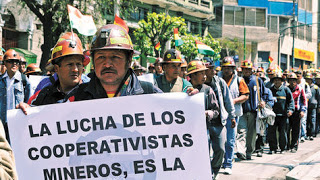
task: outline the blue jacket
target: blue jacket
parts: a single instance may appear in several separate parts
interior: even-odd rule
[[[249,99],[242,104],[243,110],[244,113],[249,112],[256,112],[258,106],[258,102],[257,83],[257,77],[254,75],[249,76],[251,77],[243,77],[245,81],[248,86],[250,92]],[[268,97],[267,89],[264,84],[264,83],[261,78],[258,78],[260,94],[261,101],[264,101],[270,105],[268,102],[269,101],[267,97]],[[273,105],[272,103],[272,105],[271,108]],[[272,96],[272,93],[271,94]]]
[[[14,101],[15,106],[19,104],[21,102],[25,102],[26,104],[31,94],[31,86],[29,81],[27,77],[26,78],[26,85],[24,89],[23,84],[21,74],[18,70],[15,75],[14,74],[15,80],[13,85],[14,90],[14,94],[15,102]],[[1,102],[0,111],[0,117],[4,125],[7,121],[7,87],[6,78],[3,76],[7,73],[0,75],[0,104]]]
[[[222,125],[226,125],[227,118],[228,119],[233,119],[236,117],[235,112],[235,110],[232,97],[228,87],[225,81],[221,78],[217,76],[214,76],[211,81],[210,83],[205,83],[208,85],[214,90],[215,94],[216,94],[220,109],[220,115],[221,123]]]

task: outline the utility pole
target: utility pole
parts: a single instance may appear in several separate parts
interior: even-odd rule
[[[246,27],[244,27],[244,60],[246,60]]]
[[[295,40],[296,31],[295,27],[293,28],[292,29],[293,40],[292,43],[292,68],[294,68],[295,61],[294,52],[294,48],[295,50],[294,46]],[[293,0],[293,26],[296,26],[296,20],[295,22],[296,15],[295,13],[296,9],[295,11],[296,0]]]

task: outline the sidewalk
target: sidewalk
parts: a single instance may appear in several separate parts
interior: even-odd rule
[[[263,154],[263,157],[256,157],[256,154],[253,153],[252,160],[248,160],[240,161],[237,158],[232,168],[233,172],[232,175],[223,175],[224,169],[221,169],[219,175],[219,180],[227,180],[260,179],[320,179],[320,135],[312,141],[307,140],[303,143],[300,143],[298,151],[296,153],[286,152],[283,154],[279,154],[279,153],[271,155],[267,154]],[[264,152],[267,153],[268,151],[267,147]]]

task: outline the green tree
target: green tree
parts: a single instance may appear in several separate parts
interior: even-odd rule
[[[182,54],[186,56],[186,59],[188,62],[194,59],[199,55],[198,50],[197,46],[196,48],[195,40],[198,40],[209,46],[213,49],[215,53],[214,56],[210,56],[215,60],[219,60],[220,59],[220,55],[221,47],[219,41],[212,38],[208,36],[204,37],[199,37],[199,35],[185,34],[187,35],[182,36],[182,40],[184,41],[184,44],[176,48],[181,51]]]
[[[232,39],[226,38],[225,38],[217,40],[219,41],[222,48],[223,49],[225,50],[225,54],[222,56],[230,56],[239,55],[239,54],[244,52],[244,48],[243,44],[240,40],[236,38]]]
[[[40,68],[43,69],[51,55],[50,49],[54,46],[60,35],[62,33],[66,31],[70,31],[69,18],[68,19],[67,4],[72,5],[76,7],[84,14],[92,14],[97,25],[98,24],[103,23],[102,18],[105,18],[108,14],[113,16],[114,12],[114,0],[56,0],[20,0],[24,8],[26,5],[37,17],[43,25],[43,30],[44,42],[41,46],[42,54]],[[124,5],[120,7],[120,12],[124,12],[120,16],[125,16],[132,8],[132,4],[133,0],[120,0],[120,3]],[[85,38],[79,34],[80,40]]]
[[[184,19],[180,17],[172,17],[163,13],[158,14],[156,13],[148,13],[146,19],[147,20],[140,20],[138,24],[140,26],[134,32],[135,37],[137,41],[136,43],[137,49],[141,51],[141,54],[145,56],[149,55],[150,56],[154,56],[159,57],[159,53],[154,47],[159,41],[161,46],[160,57],[165,52],[165,46],[166,42],[173,38],[173,29],[178,27],[180,33],[185,33],[187,28],[186,24]]]

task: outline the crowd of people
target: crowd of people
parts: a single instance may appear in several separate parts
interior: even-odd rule
[[[159,58],[146,69],[136,62],[132,62],[132,56],[140,53],[134,50],[130,36],[121,26],[109,24],[100,28],[94,37],[89,50],[84,51],[81,41],[76,34],[68,32],[61,35],[58,41],[52,50],[52,55],[46,69],[53,73],[38,84],[34,94],[30,94],[30,83],[26,75],[38,75],[42,72],[35,64],[31,64],[26,67],[26,62],[15,50],[11,49],[0,55],[0,70],[2,74],[0,78],[1,108],[1,121],[4,127],[7,145],[10,141],[10,134],[7,124],[7,110],[19,108],[27,115],[27,109],[32,106],[105,98],[134,95],[156,93],[184,92],[193,95],[202,91],[205,96],[205,113],[211,161],[212,178],[216,179],[221,167],[225,174],[232,174],[232,166],[236,155],[241,160],[251,160],[254,152],[258,158],[263,156],[265,143],[269,144],[269,154],[290,152],[295,153],[298,149],[299,143],[308,140],[313,140],[319,132],[319,121],[317,117],[320,112],[320,94],[318,86],[320,82],[320,73],[297,70],[291,72],[283,71],[278,66],[270,66],[265,73],[262,67],[255,69],[251,60],[244,60],[238,68],[232,57],[224,57],[221,61],[221,67],[215,67],[215,63],[210,57],[187,62],[178,50],[172,49],[165,51],[163,58]],[[14,159],[8,163],[10,168],[5,169],[6,179],[15,179],[17,175],[14,170]],[[87,75],[82,72],[90,60],[86,52],[90,52],[94,70]],[[140,81],[138,77],[146,73],[153,73],[154,83],[144,81]],[[274,113],[274,118],[261,118],[261,114],[268,110]],[[12,151],[6,146],[5,148],[12,159]],[[0,158],[1,160],[9,158]]]

